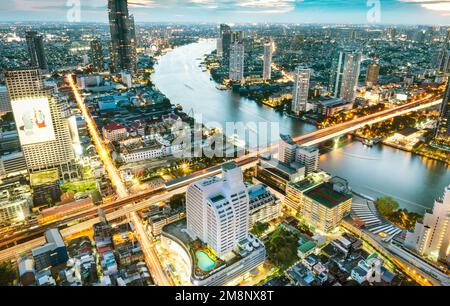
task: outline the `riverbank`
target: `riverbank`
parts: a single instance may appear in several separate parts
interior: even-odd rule
[[[444,189],[450,182],[450,170],[447,164],[417,156],[411,153],[383,145],[368,147],[359,142],[344,141],[342,145],[330,144],[330,149],[320,157],[320,167],[329,173],[345,178],[355,191],[376,198],[388,195],[392,196],[399,202],[401,207],[406,208],[410,211],[422,213],[433,205],[434,199],[440,197]],[[215,44],[213,40],[205,40],[197,43],[184,46],[176,49],[161,58],[155,68],[155,72],[152,76],[152,80],[159,90],[166,94],[171,101],[181,104],[188,114],[202,117],[206,126],[220,126],[225,127],[227,122],[256,123],[276,123],[277,129],[269,131],[267,141],[273,143],[279,140],[279,133],[295,136],[306,134],[315,131],[316,127],[303,121],[288,116],[282,112],[276,112],[273,108],[260,104],[234,93],[230,90],[224,91],[216,89],[217,84],[211,79],[209,73],[203,72],[199,66],[205,56],[215,50]]]

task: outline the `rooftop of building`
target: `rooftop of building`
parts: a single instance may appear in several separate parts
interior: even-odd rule
[[[333,185],[328,183],[323,183],[305,192],[305,196],[310,198],[316,202],[330,209],[335,207],[340,204],[345,202],[352,198],[351,196],[338,192],[333,189]]]
[[[411,136],[412,135],[419,131],[418,129],[410,127],[407,127],[403,129],[400,131],[396,133],[399,134],[405,137]]]
[[[309,178],[307,178],[295,183],[293,183],[289,185],[300,191],[304,191],[309,189],[317,185],[318,183],[313,180]]]
[[[123,125],[117,122],[112,122],[110,123],[105,126],[104,127],[105,130],[110,131],[125,129],[127,128]]]
[[[290,135],[288,135],[280,134],[280,136],[281,140],[291,145],[295,145],[295,143]]]
[[[290,175],[296,174],[298,172],[296,169],[285,163],[274,159],[267,160],[261,159],[261,163],[267,164],[267,165],[280,171],[286,173]]]
[[[331,107],[336,106],[349,104],[349,102],[341,98],[337,98],[321,97],[318,101],[319,104],[326,107]]]

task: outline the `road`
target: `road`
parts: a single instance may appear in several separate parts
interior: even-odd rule
[[[78,106],[82,113],[83,117],[85,121],[97,152],[101,160],[112,183],[116,190],[119,197],[123,198],[129,195],[128,191],[120,176],[118,171],[111,157],[108,149],[104,142],[90,113],[88,108],[77,87],[74,80],[73,75],[68,75],[67,80],[71,88]]]
[[[131,212],[129,215],[131,221],[138,236],[142,249],[144,253],[146,262],[148,267],[150,268],[153,279],[157,285],[162,286],[173,286],[175,285],[171,278],[167,276],[157,255],[153,242],[150,238],[148,233],[146,232],[142,223],[136,213],[137,212]]]

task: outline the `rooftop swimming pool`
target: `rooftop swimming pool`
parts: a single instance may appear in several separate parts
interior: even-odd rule
[[[209,271],[213,270],[216,264],[216,262],[204,251],[200,250],[196,252],[196,256],[198,264],[198,266],[201,270],[206,272]]]

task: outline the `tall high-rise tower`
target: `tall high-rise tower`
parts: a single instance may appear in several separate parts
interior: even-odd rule
[[[27,31],[26,34],[26,39],[30,61],[30,67],[38,67],[42,70],[47,70],[48,66],[45,54],[43,43],[43,38],[40,34],[39,36],[36,31]]]
[[[330,82],[330,87],[333,92],[333,96],[337,98],[341,98],[347,101],[354,101],[355,97],[355,91],[358,84],[358,80],[360,72],[360,67],[362,55],[360,52],[352,51],[340,51],[337,59],[334,63],[333,71],[332,72],[334,75]]]
[[[439,118],[435,136],[435,142],[446,145],[446,146],[450,146],[450,77],[448,77],[447,87],[444,95]]]
[[[95,39],[90,42],[91,59],[93,66],[93,70],[97,72],[102,71],[103,69],[104,61],[102,47],[101,42],[97,39]]]
[[[229,64],[229,76],[230,80],[235,81],[243,81],[244,79],[244,54],[245,56],[244,49],[244,44],[242,43],[234,43],[231,47],[230,53]]]
[[[366,86],[370,87],[376,84],[378,80],[380,68],[379,64],[375,63],[372,63],[368,65],[366,73],[366,78],[365,80]]]
[[[292,112],[298,115],[302,112],[306,112],[308,98],[311,70],[300,66],[296,68],[295,73],[293,89],[293,99],[291,108]]]
[[[222,166],[222,178],[212,177],[204,179],[189,186],[186,194],[187,226],[188,233],[193,237],[198,238],[210,246],[216,253],[220,257],[227,255],[234,249],[239,241],[246,239],[248,235],[249,213],[249,197],[243,179],[243,175],[241,169],[234,163],[229,163]]]
[[[219,34],[220,36],[221,50],[218,49],[218,54],[220,54],[225,57],[228,58],[230,54],[230,50],[232,41],[232,32],[231,27],[225,24],[221,24],[220,27],[220,32]]]
[[[136,60],[134,24],[134,19],[129,17],[127,0],[108,0],[109,20],[111,39],[111,44],[110,48],[112,64],[115,71],[126,70],[131,72],[136,70]]]
[[[25,158],[28,170],[31,172],[48,169],[59,168],[63,172],[68,171],[70,176],[70,164],[74,161],[75,157],[71,139],[69,127],[67,119],[63,117],[63,107],[57,95],[54,94],[54,89],[45,87],[38,68],[33,69],[25,69],[6,71],[6,81],[11,100],[11,105],[17,128],[21,145]]]
[[[272,58],[274,46],[272,39],[264,44],[264,54],[263,73],[263,79],[265,80],[269,80],[271,79],[272,63]]]

